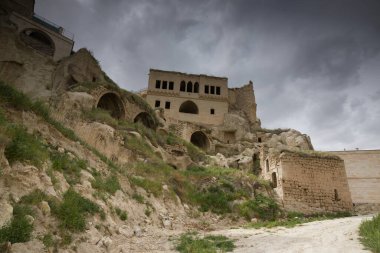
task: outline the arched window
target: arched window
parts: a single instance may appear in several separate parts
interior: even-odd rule
[[[45,33],[41,31],[34,29],[24,29],[20,34],[21,40],[31,47],[47,55],[52,56],[54,55],[55,47],[53,42],[51,38]]]
[[[186,90],[186,85],[185,81],[181,81],[180,86],[180,91],[185,92]]]
[[[186,113],[194,114],[198,114],[199,111],[197,105],[192,101],[188,100],[181,104],[180,109],[179,107],[179,112]]]
[[[199,84],[200,83],[196,82],[194,84],[194,93],[199,93]]]
[[[190,80],[187,84],[187,90],[185,91],[189,92],[192,92],[193,90],[193,85],[191,81]]]

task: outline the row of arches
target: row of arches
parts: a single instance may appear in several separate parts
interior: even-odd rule
[[[185,81],[181,81],[180,86],[180,91],[183,92],[199,93],[199,83],[197,82],[196,81],[193,86],[193,83],[191,81],[187,82],[187,85]]]
[[[96,107],[104,110],[109,112],[112,117],[116,119],[124,119],[126,114],[124,104],[119,96],[115,93],[111,92],[107,92],[100,97],[96,105]],[[155,123],[152,117],[149,113],[145,112],[141,112],[135,116],[133,120],[135,123],[139,122],[143,124],[145,126],[149,128],[153,128],[155,127]]]

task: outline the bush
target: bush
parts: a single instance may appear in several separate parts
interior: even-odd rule
[[[71,231],[84,231],[85,227],[85,219],[87,214],[99,213],[101,210],[98,205],[87,199],[83,197],[72,189],[69,189],[64,195],[62,203],[51,202],[50,205],[52,208],[52,212],[60,221],[60,225],[63,229],[67,229]]]
[[[230,201],[234,200],[233,193],[232,195],[231,189],[221,186],[212,186],[203,192],[197,192],[194,197],[196,200],[200,205],[200,209],[202,212],[211,211],[218,214],[230,213],[232,210],[231,211]]]
[[[110,193],[111,194],[115,194],[115,192],[121,188],[120,184],[116,176],[114,175],[112,175],[104,179],[99,175],[96,175],[94,180],[91,183],[92,187],[101,191]]]
[[[254,200],[249,200],[245,202],[239,206],[239,210],[240,214],[246,218],[248,220],[249,220],[254,217],[263,220],[274,220],[278,217],[280,213],[280,209],[277,203],[271,198],[265,196],[261,194],[258,194],[255,198]]]
[[[197,234],[193,233],[187,233],[182,235],[181,234],[176,250],[182,253],[209,253],[224,252],[228,252],[232,251],[235,247],[233,241],[224,236],[207,236],[201,239]]]
[[[369,249],[373,252],[376,253],[380,253],[380,214],[378,214],[375,216],[370,220],[365,221],[361,223],[359,230],[360,238],[360,240],[365,247]]]
[[[127,220],[128,216],[126,211],[123,211],[119,208],[115,208],[115,211],[118,216],[119,216],[120,220],[124,221]]]
[[[43,145],[38,138],[32,135],[27,133],[25,129],[20,127],[16,127],[11,130],[12,141],[6,146],[4,153],[10,164],[12,164],[17,161],[29,163],[37,167],[40,167],[44,161],[48,158],[48,154],[47,149]]]

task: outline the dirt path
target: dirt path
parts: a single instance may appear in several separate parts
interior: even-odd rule
[[[335,253],[371,252],[364,250],[358,239],[358,229],[362,220],[371,218],[368,216],[357,216],[332,220],[319,221],[308,223],[292,228],[253,229],[234,229],[215,231],[212,234],[220,234],[236,240],[235,244],[237,247],[234,252],[238,253],[247,252],[252,252],[259,253],[264,252],[287,253],[303,253],[307,252],[320,253]]]

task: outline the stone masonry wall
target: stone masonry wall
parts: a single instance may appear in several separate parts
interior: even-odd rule
[[[282,181],[283,198],[284,208],[287,210],[297,211],[305,213],[347,211],[352,210],[352,202],[343,160],[338,158],[320,157],[311,157],[304,156],[294,153],[285,152],[280,155],[280,169],[282,170],[281,177],[277,179]]]
[[[243,111],[248,118],[251,123],[256,123],[257,119],[256,112],[257,104],[256,104],[254,92],[253,87],[253,83],[249,81],[249,84],[247,84],[239,88],[230,88],[229,91],[228,101],[229,105],[229,111]]]

